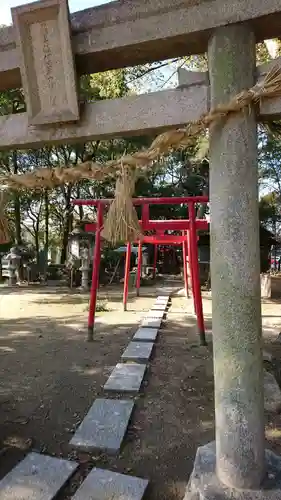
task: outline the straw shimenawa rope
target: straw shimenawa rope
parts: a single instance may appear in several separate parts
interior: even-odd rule
[[[134,193],[135,184],[137,175],[135,170],[127,166],[122,166],[121,176],[116,181],[115,197],[110,206],[101,236],[113,244],[124,242],[132,242],[141,238],[142,232],[138,220],[138,216],[132,201],[132,197]]]
[[[145,171],[161,156],[168,154],[174,150],[187,147],[194,137],[202,133],[205,129],[222,120],[228,118],[231,114],[249,110],[263,99],[281,96],[281,70],[280,66],[274,66],[263,80],[251,88],[242,92],[230,99],[228,103],[219,105],[209,112],[201,116],[199,120],[189,123],[185,128],[175,129],[161,134],[154,140],[149,148],[129,155],[123,155],[120,159],[108,161],[104,164],[89,161],[67,168],[58,167],[52,170],[48,168],[41,168],[31,173],[0,176],[0,185],[6,188],[14,190],[24,189],[32,189],[53,188],[65,183],[74,183],[84,179],[93,179],[100,180],[110,175],[117,177],[116,196],[121,200],[121,194],[131,197],[133,193],[132,178],[127,175],[130,168],[140,173]],[[120,230],[127,224],[132,229],[135,225],[130,223],[135,220],[135,215],[128,211],[129,204],[126,199],[126,210],[122,207],[122,225],[118,226]],[[121,205],[119,200],[108,213],[108,217],[117,217],[117,211]],[[124,241],[123,236],[132,233],[127,229],[123,235],[116,231],[114,241]],[[113,232],[106,226],[105,236],[113,239]],[[109,221],[109,225],[113,227],[116,223],[116,219]],[[135,227],[135,232],[131,232],[137,237],[139,233],[139,228]]]

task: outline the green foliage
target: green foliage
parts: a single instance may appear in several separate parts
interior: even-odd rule
[[[270,135],[266,135],[265,133],[260,133],[259,152],[259,168],[260,182],[262,187],[268,191],[276,192],[281,197],[281,140],[277,138]]]
[[[96,312],[109,312],[110,310],[107,303],[103,301],[98,301],[96,305]]]
[[[98,300],[96,304],[96,313],[106,312],[110,312],[110,308],[109,308],[107,303],[104,301]],[[86,312],[90,311],[89,310],[89,305],[87,305],[84,310]]]
[[[120,70],[108,71],[91,75],[85,75],[80,78],[80,95],[82,99],[86,102],[97,100],[109,99],[118,98],[122,97],[128,93],[129,89],[127,83],[126,74],[126,70],[122,69],[118,69]]]

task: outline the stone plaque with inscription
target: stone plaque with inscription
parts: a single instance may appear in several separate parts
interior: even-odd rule
[[[20,70],[27,108],[29,124],[34,125],[52,124],[56,123],[74,121],[79,120],[79,111],[74,64],[71,43],[68,6],[67,0],[44,0],[11,9],[17,37],[17,44],[20,51]]]

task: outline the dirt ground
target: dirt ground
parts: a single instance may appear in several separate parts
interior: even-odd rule
[[[0,397],[0,442],[0,477],[7,473],[30,450],[76,459],[81,463],[78,471],[58,496],[59,500],[70,499],[85,475],[94,466],[106,468],[150,479],[147,499],[182,500],[197,448],[214,438],[213,378],[211,336],[211,296],[206,292],[204,296],[204,308],[209,346],[205,348],[198,346],[191,299],[178,296],[173,297],[167,316],[159,335],[140,394],[135,399],[135,410],[119,457],[111,458],[100,455],[76,454],[67,444],[96,397],[105,396],[103,386],[113,368],[120,359],[121,354],[136,330],[143,314],[150,309],[156,296],[156,290],[143,287],[140,299],[131,295],[128,313],[122,311],[121,290],[116,288],[100,292],[100,298],[108,310],[97,314],[94,343],[86,343],[88,296],[57,288],[30,287],[14,289],[0,288],[0,372],[1,376]],[[281,359],[281,345],[276,340],[281,328],[280,300],[263,302],[263,332],[267,351],[271,351],[277,361]],[[279,415],[266,415],[267,437],[271,448],[281,453],[281,424]]]

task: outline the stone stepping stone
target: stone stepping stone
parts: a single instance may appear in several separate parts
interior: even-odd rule
[[[70,442],[70,445],[83,451],[98,451],[105,452],[109,454],[118,454],[128,425],[133,408],[135,402],[128,400],[120,400],[104,399],[96,399],[92,406],[77,430]]]
[[[162,319],[163,318],[159,318],[145,317],[142,321],[142,322],[141,326],[145,328],[154,328],[158,329],[161,327]]]
[[[149,360],[150,358],[154,343],[150,342],[130,342],[128,346],[122,355],[122,361],[126,361],[145,362]]]
[[[167,306],[166,304],[160,304],[162,303],[157,304],[157,303],[153,305],[151,309],[153,311],[162,311],[164,312],[166,310]]]
[[[172,293],[176,290],[172,287],[166,287],[164,288],[158,289],[157,291],[162,293],[162,295],[157,295],[157,297],[162,297],[160,298],[165,297],[167,299],[169,299],[171,294]]]
[[[144,328],[142,327],[138,329],[133,338],[133,341],[149,341],[153,342],[156,340],[158,333],[158,329],[154,328]]]
[[[79,465],[75,462],[43,455],[36,453],[30,453],[0,481],[0,500],[52,500],[62,488],[64,484],[75,471]]]
[[[128,363],[123,364],[119,362],[116,366],[104,386],[104,390],[110,391],[127,392],[138,392],[139,390],[145,373],[146,367],[144,364]]]
[[[164,317],[165,313],[164,311],[152,310],[150,310],[146,315],[145,317],[148,318],[154,318],[158,319],[158,318],[162,319]]]
[[[158,296],[156,299],[157,302],[164,302],[168,303],[169,299],[169,296]]]
[[[107,470],[93,468],[77,491],[72,500],[107,500],[111,499],[118,500],[141,500],[144,494],[148,484],[148,481],[140,478],[121,474]]]
[[[169,301],[166,299],[156,299],[155,302],[155,304],[160,305],[167,305]]]
[[[155,301],[155,303],[160,304],[168,304],[169,301],[167,297],[166,299],[164,298],[157,298]]]

